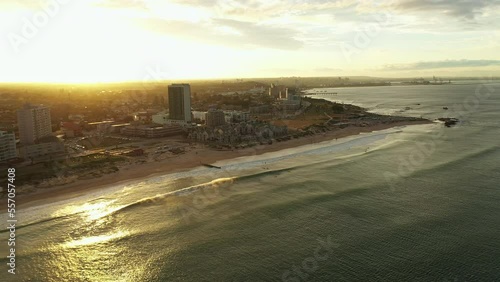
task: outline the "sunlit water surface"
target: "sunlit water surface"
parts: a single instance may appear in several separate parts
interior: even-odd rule
[[[379,113],[422,117],[432,119],[445,116],[460,117],[462,122],[456,128],[446,128],[440,123],[397,128],[260,156],[252,156],[218,163],[223,169],[198,168],[189,171],[116,186],[74,199],[18,210],[16,278],[7,274],[5,267],[2,281],[355,281],[499,281],[500,274],[500,84],[472,84],[458,85],[352,88],[336,89],[339,95],[327,97],[342,102],[357,104]],[[321,249],[321,257],[316,251],[321,242],[328,242],[328,248]],[[6,243],[0,247],[1,254],[7,254]],[[5,266],[8,260],[2,255],[1,263]],[[2,231],[2,238],[7,238],[8,232]]]

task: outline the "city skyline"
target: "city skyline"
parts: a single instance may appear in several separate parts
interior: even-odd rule
[[[500,0],[0,0],[0,196],[4,204],[0,216],[4,219],[0,249],[3,281],[119,281],[123,282],[260,281],[500,281],[500,182],[500,52]]]
[[[496,51],[500,46],[499,22],[495,20],[500,14],[500,3],[496,1],[418,1],[411,0],[393,1],[213,1],[209,2],[190,0],[163,1],[59,0],[22,2],[7,0],[0,4],[0,32],[5,35],[0,42],[1,82],[109,82],[149,80],[234,78],[300,76],[374,76],[378,77],[463,76],[500,76],[500,58]]]

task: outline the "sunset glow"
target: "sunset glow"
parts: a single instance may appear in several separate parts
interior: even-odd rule
[[[3,35],[0,45],[0,81],[7,82],[96,82],[193,78],[295,76],[338,76],[369,75],[382,77],[438,75],[445,76],[479,76],[500,74],[500,58],[497,51],[500,47],[499,18],[500,11],[498,2],[467,2],[443,1],[439,2],[406,0],[402,1],[292,1],[256,1],[246,5],[238,1],[175,1],[133,0],[129,1],[101,0],[84,1],[76,0],[49,0],[36,3],[7,0],[0,3],[0,31]],[[151,68],[162,74],[158,78],[150,73]]]

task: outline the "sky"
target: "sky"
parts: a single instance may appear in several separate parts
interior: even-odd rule
[[[163,0],[1,0],[0,5],[0,82],[99,82],[141,80],[317,76],[434,77],[470,76],[481,77],[500,76],[500,0],[380,0],[376,1],[328,0]]]

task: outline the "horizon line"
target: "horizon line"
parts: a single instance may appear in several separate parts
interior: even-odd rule
[[[75,82],[53,81],[0,81],[0,85],[15,85],[34,84],[57,85],[94,85],[117,84],[155,83],[162,84],[174,83],[178,81],[190,81],[195,82],[225,80],[244,80],[273,79],[302,78],[306,79],[317,78],[366,78],[384,80],[396,79],[399,80],[403,79],[428,78],[432,80],[433,76],[423,76],[401,77],[383,77],[363,75],[343,76],[333,75],[335,76],[290,76],[268,77],[232,77],[210,78],[190,78],[168,79],[157,80],[153,79],[137,80],[120,80],[106,81],[82,82],[73,81]],[[459,79],[469,79],[474,80],[487,78],[495,80],[500,79],[500,76],[492,76],[488,77],[482,76],[449,76],[445,77],[435,76],[444,80]]]

